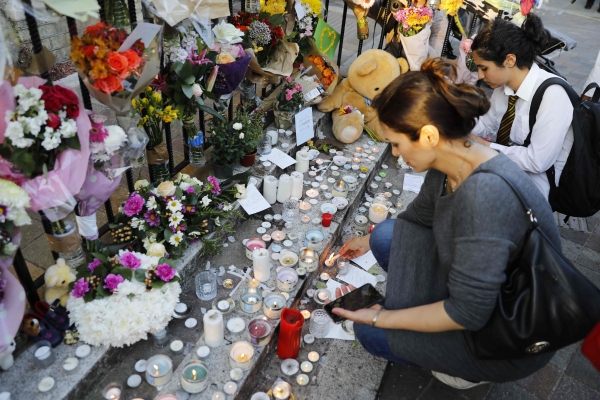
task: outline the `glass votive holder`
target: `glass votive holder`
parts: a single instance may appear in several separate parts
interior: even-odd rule
[[[327,300],[333,301],[334,299],[331,293],[328,289],[324,288],[320,289],[317,289],[314,293],[313,298],[317,304],[322,305],[326,304]]]
[[[275,400],[288,400],[292,398],[292,386],[288,383],[284,381],[279,381],[274,384],[271,391]]]
[[[322,248],[324,240],[324,236],[323,232],[319,229],[311,229],[306,233],[305,240],[305,246],[313,250],[320,251]],[[318,219],[318,222],[321,223],[321,219]]]
[[[305,248],[300,251],[299,256],[299,266],[305,268],[307,272],[312,272],[316,270],[318,266],[319,256],[318,252],[316,250],[309,248]]]
[[[167,344],[168,340],[168,333],[166,328],[162,330],[155,333],[151,333],[155,346],[160,348],[165,346]]]
[[[249,342],[253,345],[257,347],[263,347],[267,345],[270,341],[272,336],[272,327],[268,322],[263,319],[253,319],[248,325],[247,331],[249,338]]]
[[[348,259],[343,257],[340,257],[337,259],[338,275],[345,275],[348,273],[349,269],[350,263]]]
[[[156,387],[163,386],[169,382],[172,376],[173,372],[173,366],[172,361],[167,355],[159,354],[149,358],[146,363],[146,379],[149,384]]]
[[[252,344],[246,341],[238,341],[232,345],[229,355],[229,363],[231,368],[239,368],[245,371],[251,369],[254,364],[254,356],[255,352]]]
[[[279,260],[280,264],[284,267],[295,267],[298,262],[298,255],[290,251],[281,254],[281,256]]]
[[[321,338],[325,337],[328,333],[331,319],[325,311],[321,309],[317,309],[312,312],[310,320],[309,330],[312,335],[316,338]]]
[[[297,283],[299,278],[297,272],[292,268],[288,267],[284,267],[277,272],[276,277],[276,284],[278,289],[283,292],[289,292],[293,291]]]
[[[56,359],[56,354],[53,352],[52,347],[50,342],[45,340],[37,342],[32,346],[30,351],[34,358],[34,361],[37,367],[41,368],[45,368],[51,365]]]
[[[185,365],[180,380],[182,389],[189,393],[199,393],[205,390],[208,385],[209,380],[208,377],[208,366],[203,362],[198,360],[194,360]]]
[[[217,294],[217,286],[216,281],[217,275],[209,271],[203,271],[196,275],[195,279],[196,291],[197,297],[201,300],[211,300],[215,298]]]
[[[240,305],[243,312],[250,313],[254,313],[260,310],[262,306],[262,292],[260,288],[256,287],[257,288],[244,288],[241,293],[240,298]]]
[[[281,293],[272,292],[267,294],[263,302],[263,312],[265,316],[270,319],[279,319],[282,311],[286,304],[286,299]]]
[[[104,387],[102,391],[103,398],[109,400],[120,400],[123,392],[123,388],[121,384],[116,382],[111,382]]]
[[[331,193],[332,193],[334,197],[347,197],[349,189],[349,185],[343,180],[339,180],[341,181],[338,181],[333,185]]]

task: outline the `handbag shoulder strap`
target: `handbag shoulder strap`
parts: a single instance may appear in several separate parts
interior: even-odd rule
[[[504,180],[513,191],[518,198],[526,212],[529,217],[532,224],[532,229],[537,228],[538,224],[536,219],[531,208],[518,188],[512,183],[511,179],[506,176],[503,172],[490,170],[486,169],[483,169],[475,172],[476,173],[490,173],[498,176]]]

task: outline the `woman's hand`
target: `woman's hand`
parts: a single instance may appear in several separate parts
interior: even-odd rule
[[[342,247],[339,252],[341,256],[349,259],[353,259],[365,254],[370,250],[369,240],[371,235],[361,237],[354,237],[346,242]]]
[[[382,306],[378,305],[371,306],[372,307],[355,311],[351,311],[341,308],[337,307],[332,310],[332,312],[342,317],[352,321],[368,325],[371,325],[377,311]],[[342,296],[347,294],[351,291],[357,289],[352,285],[342,285],[341,288],[336,288],[335,295],[336,299]],[[325,301],[328,303],[330,301]]]

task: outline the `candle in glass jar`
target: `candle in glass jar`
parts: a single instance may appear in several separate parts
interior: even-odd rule
[[[208,385],[208,368],[202,361],[195,360],[188,363],[184,368],[180,380],[181,386],[187,393],[199,393],[206,389]]]
[[[172,366],[172,360],[168,357],[164,355],[160,354],[152,357],[147,360],[146,367],[146,379],[149,384],[156,387],[163,386],[170,381],[173,373]]]
[[[120,400],[123,389],[121,384],[114,382],[112,382],[107,385],[102,391],[104,399],[109,400]]]
[[[207,346],[214,348],[219,346],[223,344],[224,340],[224,323],[222,313],[218,310],[212,309],[207,311],[203,318],[204,328],[204,340]]]
[[[264,178],[263,195],[269,204],[274,204],[277,200],[277,195],[278,179],[273,176],[269,175]]]
[[[273,386],[272,391],[274,399],[279,400],[287,400],[290,398],[292,390],[291,385],[286,382],[278,382]]]
[[[307,272],[311,272],[316,270],[319,257],[319,255],[314,249],[307,248],[300,250],[299,259],[299,265],[304,268]]]
[[[265,241],[259,238],[251,238],[253,239],[248,239],[245,245],[246,249],[246,256],[249,260],[253,260],[253,251],[257,249],[262,249],[266,248],[266,244]]]
[[[295,170],[301,173],[305,173],[308,171],[309,167],[310,156],[309,156],[308,152],[304,151],[301,150],[296,153],[296,161]]]
[[[226,382],[223,388],[223,390],[226,394],[231,395],[235,395],[235,394],[237,390],[237,385],[235,382],[231,381],[227,382]]]
[[[262,319],[255,319],[249,322],[248,328],[248,332],[250,339],[250,343],[258,347],[262,347],[266,345],[270,342],[272,329],[270,324],[266,321]]]
[[[343,257],[339,257],[337,260],[338,274],[340,275],[344,275],[348,273],[349,269],[349,261],[348,259]]]
[[[279,183],[277,193],[277,201],[281,203],[285,202],[287,200],[291,197],[292,185],[292,180],[290,176],[286,174],[282,174],[279,179]]]
[[[246,288],[242,290],[241,296],[241,300],[240,305],[243,312],[250,313],[254,313],[260,310],[262,306],[262,291],[258,288]]]
[[[269,253],[266,249],[262,248],[253,251],[253,270],[254,278],[261,282],[267,282],[270,278],[270,266]]]
[[[298,281],[298,275],[296,271],[292,268],[288,267],[285,267],[277,272],[277,287],[280,291],[285,292],[292,292],[295,286]]]
[[[282,294],[276,293],[269,293],[265,298],[263,304],[263,313],[270,319],[279,319],[282,311],[286,304],[286,300]]]
[[[375,203],[370,205],[369,212],[369,220],[374,223],[379,223],[383,221],[387,218],[388,212],[388,208],[384,205],[379,203]]]
[[[322,214],[322,226],[325,227],[329,227],[331,224],[333,217],[334,216],[330,213],[326,213],[328,212]]]
[[[244,341],[240,341],[233,344],[230,350],[229,358],[230,368],[239,368],[245,371],[249,370],[253,366],[254,362],[254,349],[251,343]]]
[[[306,246],[310,249],[316,250],[320,250],[323,244],[324,239],[324,235],[320,229],[311,229],[305,234],[306,242]],[[321,222],[318,218],[316,223],[322,223]]]

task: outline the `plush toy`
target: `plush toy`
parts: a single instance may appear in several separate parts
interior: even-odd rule
[[[4,370],[4,371],[12,367],[14,363],[13,353],[16,348],[16,344],[13,339],[4,349],[0,349],[0,369]]]
[[[64,307],[66,307],[66,303],[69,296],[69,284],[77,279],[75,275],[71,270],[70,267],[66,264],[64,259],[60,258],[57,260],[57,264],[50,267],[46,270],[44,278],[46,287],[45,294],[45,299],[48,304],[52,304],[56,299],[60,299],[60,304]]]
[[[331,96],[326,97],[322,102],[318,104],[318,109],[323,112],[333,112],[333,132],[337,139],[344,143],[352,143],[359,138],[363,130],[364,123],[380,138],[382,137],[378,119],[375,111],[370,105],[371,101],[377,94],[381,93],[386,86],[396,78],[408,70],[408,64],[404,58],[397,59],[385,51],[374,49],[366,51],[356,58],[350,66],[347,77],[335,89]],[[358,110],[364,117],[364,121],[360,114],[355,112],[340,115],[339,109],[349,105]]]

